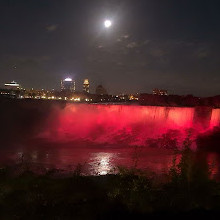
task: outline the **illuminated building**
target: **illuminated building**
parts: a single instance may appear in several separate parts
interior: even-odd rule
[[[128,96],[128,99],[131,101],[138,101],[139,99],[139,94],[138,93],[136,94],[132,94]]]
[[[153,95],[168,95],[168,94],[167,90],[155,89],[153,89]]]
[[[83,91],[87,93],[89,93],[89,80],[87,79],[85,79],[83,85]]]
[[[96,94],[99,95],[107,95],[108,94],[106,90],[102,85],[98,85],[96,88]]]
[[[72,79],[68,77],[68,78],[63,79],[65,80],[61,80],[61,91],[66,91],[75,92],[75,80],[72,80]]]
[[[23,96],[25,90],[21,88],[21,87],[17,82],[13,81],[9,83],[6,83],[4,84],[5,88],[0,90],[0,95],[12,98],[19,98]]]
[[[13,81],[9,83],[6,83],[4,84],[6,88],[6,89],[13,90],[19,90],[20,88],[20,86],[17,82]]]

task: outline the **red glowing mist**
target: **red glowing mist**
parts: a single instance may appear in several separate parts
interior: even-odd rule
[[[51,121],[47,127],[46,131],[42,135],[55,141],[62,141],[85,140],[100,144],[120,144],[137,145],[146,146],[149,139],[160,139],[168,134],[170,134],[171,139],[178,140],[177,145],[181,145],[182,140],[186,137],[189,129],[193,130],[194,137],[203,132],[211,129],[216,126],[220,126],[220,109],[209,109],[204,111],[200,109],[192,108],[168,107],[144,106],[109,105],[68,104],[64,109],[58,111],[56,118]]]

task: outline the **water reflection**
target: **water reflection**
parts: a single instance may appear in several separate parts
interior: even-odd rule
[[[114,164],[113,165],[114,161],[113,160],[117,158],[117,154],[115,153],[92,153],[90,159],[89,166],[90,164],[90,172],[96,175],[105,175],[109,173],[113,172]]]
[[[77,147],[77,145],[73,147],[66,147],[61,145],[47,147],[43,146],[31,147],[29,146],[25,148],[17,150],[17,149],[2,152],[2,156],[4,153],[4,160],[0,157],[0,164],[8,164],[25,162],[50,168],[54,168],[67,170],[75,167],[79,164],[81,164],[83,168],[83,173],[91,175],[104,175],[113,172],[116,167],[120,166],[124,166],[129,168],[135,166],[140,169],[151,170],[154,172],[159,173],[167,172],[172,165],[174,154],[172,150],[156,149],[142,148],[141,152],[137,153],[135,148],[131,147],[115,147],[111,146],[107,147],[106,146],[92,147]],[[180,155],[177,155],[177,160],[180,161]]]

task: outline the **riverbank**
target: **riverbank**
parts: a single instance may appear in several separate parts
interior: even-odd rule
[[[220,185],[213,182],[207,183],[208,188],[199,186],[195,194],[195,185],[191,185],[190,189],[185,186],[175,186],[171,183],[156,187],[151,185],[151,181],[146,178],[130,175],[123,176],[113,175],[91,177],[81,177],[77,176],[69,178],[52,178],[48,176],[35,176],[30,173],[25,173],[17,178],[9,179],[1,179],[1,188],[0,201],[1,219],[110,219],[120,217],[128,218],[129,217],[138,218],[149,216],[174,216],[201,215],[215,212],[220,210],[218,205],[220,201],[218,193],[212,194],[212,190],[220,187]]]

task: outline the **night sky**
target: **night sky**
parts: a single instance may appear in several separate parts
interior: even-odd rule
[[[77,90],[82,90],[82,83],[84,78],[89,78],[92,92],[98,84],[102,84],[111,94],[141,92],[151,92],[153,88],[161,88],[177,94],[193,94],[199,96],[210,96],[220,94],[220,3],[216,0],[0,0],[0,79],[1,87],[4,83],[14,80],[18,82],[25,88],[36,88],[59,89],[61,79],[68,76],[75,78]],[[103,24],[104,19],[111,19],[113,23],[112,28],[106,29]]]

